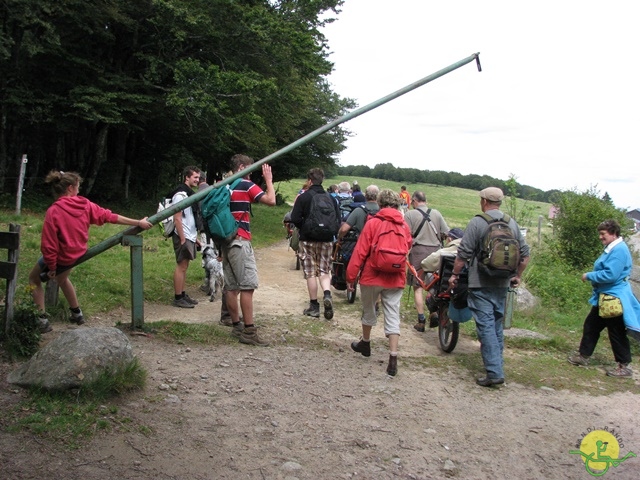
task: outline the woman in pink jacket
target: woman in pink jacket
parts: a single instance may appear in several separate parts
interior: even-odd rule
[[[390,357],[386,373],[394,377],[397,372],[397,358],[400,328],[400,304],[406,280],[406,258],[412,243],[412,237],[400,208],[402,202],[399,195],[394,191],[386,189],[379,192],[377,199],[380,209],[376,215],[368,219],[359,237],[347,268],[346,277],[348,288],[352,289],[356,278],[359,273],[363,311],[361,320],[362,324],[362,337],[360,341],[351,343],[351,348],[366,357],[371,355],[370,338],[371,328],[377,324],[376,302],[380,296],[384,315],[384,331],[389,340]],[[372,258],[374,246],[380,241],[381,233],[392,229],[395,233],[396,250],[404,253],[404,257],[397,261],[397,268],[392,272],[376,268],[376,260]]]
[[[109,223],[137,226],[145,230],[149,229],[153,226],[146,218],[136,220],[119,215],[101,207],[78,194],[82,178],[75,172],[50,171],[44,182],[52,185],[52,191],[56,199],[46,212],[41,238],[41,257],[30,273],[29,278],[33,298],[40,313],[39,320],[40,332],[45,333],[52,330],[45,312],[43,281],[55,279],[63,293],[70,307],[70,321],[79,325],[84,324],[84,318],[80,308],[74,287],[69,278],[72,266],[86,253],[90,225],[101,225]]]

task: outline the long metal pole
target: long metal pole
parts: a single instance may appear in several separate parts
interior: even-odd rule
[[[203,199],[212,189],[221,187],[249,174],[259,168],[265,163],[278,157],[306,143],[341,124],[353,119],[426,84],[451,72],[471,62],[475,61],[480,72],[479,53],[475,53],[447,67],[402,88],[363,107],[357,109],[319,128],[258,161],[246,168],[203,190],[196,193],[164,210],[147,218],[153,225]],[[142,230],[138,227],[131,227],[119,233],[90,248],[76,263],[76,265],[82,263],[116,245],[120,244],[124,235],[135,235]]]

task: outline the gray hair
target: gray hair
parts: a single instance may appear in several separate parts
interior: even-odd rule
[[[344,192],[348,193],[350,190],[350,186],[349,182],[344,181],[346,182],[342,182],[338,184],[339,191],[340,193]]]
[[[369,185],[365,190],[364,195],[366,200],[369,201],[376,201],[378,193],[379,193],[379,188],[375,185]]]

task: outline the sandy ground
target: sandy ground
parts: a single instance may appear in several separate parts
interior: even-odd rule
[[[408,318],[403,324],[398,375],[390,378],[385,372],[388,353],[381,326],[374,328],[372,357],[365,358],[351,351],[349,345],[360,333],[357,307],[346,303],[344,292],[335,292],[336,314],[319,347],[311,342],[296,342],[290,334],[297,326],[322,321],[300,315],[308,299],[301,272],[295,270],[294,256],[284,243],[256,252],[262,285],[255,295],[256,316],[262,334],[272,342],[272,347],[260,348],[236,344],[215,347],[170,344],[152,336],[130,336],[134,351],[150,374],[146,390],[116,400],[120,417],[132,418],[131,424],[118,423],[105,414],[115,427],[109,432],[98,434],[77,450],[69,451],[61,445],[31,434],[0,432],[0,468],[2,479],[72,478],[181,479],[383,479],[392,478],[425,479],[451,477],[466,479],[592,479],[579,455],[570,453],[584,439],[594,439],[589,430],[615,429],[618,452],[608,449],[614,460],[630,452],[640,453],[640,395],[631,392],[599,397],[596,385],[592,395],[526,387],[510,381],[500,390],[475,386],[474,373],[457,367],[451,356],[476,354],[480,345],[464,335],[452,355],[439,352],[435,330],[417,334]],[[190,311],[162,305],[145,305],[145,321],[166,320],[218,324],[220,302],[211,303],[200,293],[201,303]],[[610,463],[605,478],[639,479],[640,459],[631,457],[615,466]],[[11,365],[0,364],[0,408],[6,409],[26,395],[3,381]],[[89,321],[87,325],[114,325],[116,321],[131,322],[125,309]],[[431,356],[451,358],[451,369],[424,367]],[[628,380],[631,389],[638,393],[638,379]],[[73,327],[54,325],[55,331]],[[601,382],[619,381],[602,376]]]

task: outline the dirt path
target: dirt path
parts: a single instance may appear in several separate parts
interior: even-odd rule
[[[393,378],[386,376],[387,345],[379,325],[374,331],[372,356],[368,359],[353,353],[348,346],[360,331],[357,305],[347,305],[343,292],[335,293],[336,315],[323,337],[323,346],[292,341],[290,333],[298,323],[325,322],[301,316],[307,297],[302,274],[294,270],[294,254],[282,244],[256,252],[262,286],[255,294],[256,317],[264,335],[274,343],[270,348],[257,348],[236,344],[218,347],[168,344],[153,337],[131,336],[135,351],[150,374],[146,391],[119,400],[120,414],[133,419],[132,425],[145,425],[144,430],[117,423],[113,432],[98,435],[79,450],[70,452],[32,435],[0,433],[0,470],[3,478],[20,479],[50,478],[205,479],[382,479],[393,478],[424,479],[450,477],[469,479],[591,478],[579,456],[569,453],[591,428],[619,431],[620,457],[630,451],[640,454],[639,395],[628,393],[609,396],[594,396],[526,387],[510,382],[500,390],[477,387],[470,372],[456,367],[452,358],[449,371],[424,366],[432,356],[441,356],[434,331],[418,334],[407,320],[401,327],[399,374]],[[145,321],[218,322],[220,302],[209,303],[201,294],[201,302],[192,312],[161,305],[145,305]],[[638,479],[640,458],[630,458],[605,474],[617,479]],[[8,366],[4,364],[0,396],[0,409],[25,395],[3,383]],[[115,321],[129,322],[129,312],[123,311],[90,320],[93,325],[114,325]],[[451,356],[478,351],[478,344],[465,336]]]

